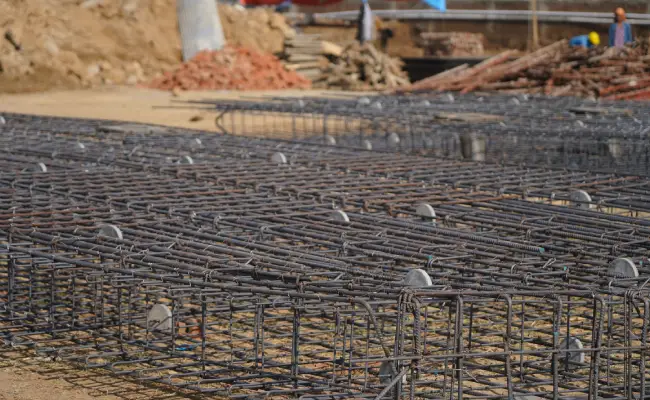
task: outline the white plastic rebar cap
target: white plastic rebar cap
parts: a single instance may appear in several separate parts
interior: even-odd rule
[[[120,240],[123,239],[123,235],[121,230],[116,226],[111,224],[107,224],[100,226],[98,233],[98,234],[102,236],[120,239]]]
[[[271,156],[271,160],[273,163],[280,164],[285,164],[287,163],[287,159],[285,155],[284,154],[280,152],[276,152]]]

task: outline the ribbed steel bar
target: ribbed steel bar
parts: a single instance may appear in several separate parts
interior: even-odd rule
[[[7,150],[0,176],[0,336],[6,345],[34,348],[44,356],[108,370],[117,375],[161,383],[210,395],[249,399],[257,396],[317,398],[587,398],[643,398],[647,392],[648,258],[650,251],[646,179],[632,176],[488,164],[366,151],[318,144],[255,139],[135,126],[118,129],[100,121],[74,121],[9,115],[3,143]],[[583,189],[592,199],[575,195]],[[53,168],[30,168],[40,163]]]
[[[389,151],[415,152],[440,157],[496,162],[510,165],[547,166],[593,171],[614,172],[647,176],[649,172],[647,138],[650,127],[647,110],[636,102],[612,103],[566,98],[562,99],[525,96],[495,96],[436,94],[430,95],[397,97],[389,96],[345,100],[331,99],[273,99],[269,102],[243,101],[220,102],[196,101],[188,105],[218,111],[217,124],[227,133],[282,136],[317,143]]]

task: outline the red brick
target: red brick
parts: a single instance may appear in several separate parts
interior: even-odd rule
[[[161,79],[154,79],[145,86],[166,90],[177,88],[188,90],[221,90],[226,89],[249,90],[258,90],[292,88],[310,88],[311,82],[293,71],[287,71],[278,59],[270,54],[260,53],[244,48],[227,46],[223,50],[215,52],[205,51],[200,52],[190,61],[181,65],[173,72],[167,72]]]

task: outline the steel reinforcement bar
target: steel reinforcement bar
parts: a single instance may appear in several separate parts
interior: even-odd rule
[[[57,120],[10,116],[1,136],[6,150],[0,161],[0,334],[6,345],[31,348],[50,358],[110,369],[113,373],[213,395],[237,398],[296,397],[307,399],[358,398],[433,398],[520,399],[647,398],[648,256],[647,182],[643,178],[579,172],[503,167],[299,143],[252,139],[140,127],[117,128],[96,122]]]

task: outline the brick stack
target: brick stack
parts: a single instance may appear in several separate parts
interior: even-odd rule
[[[227,46],[219,51],[204,51],[199,53],[190,61],[180,65],[177,69],[149,82],[146,86],[152,88],[164,90],[254,90],[299,89],[308,88],[312,85],[309,80],[292,71],[288,71],[276,57],[270,54],[257,52],[241,47]]]

